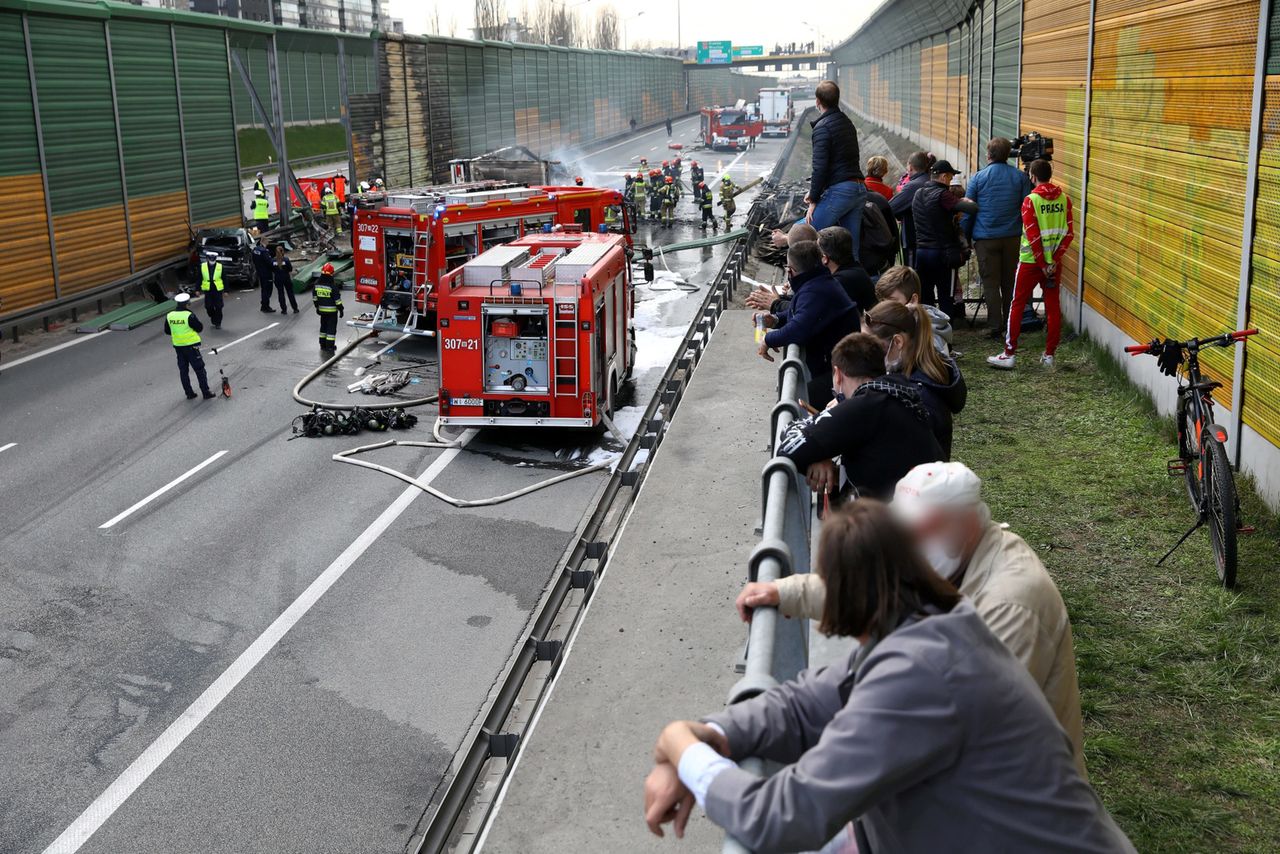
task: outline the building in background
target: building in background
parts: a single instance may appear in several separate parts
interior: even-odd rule
[[[312,29],[365,34],[376,30],[386,32],[403,32],[403,22],[382,13],[383,0],[130,0],[134,5],[182,10]]]

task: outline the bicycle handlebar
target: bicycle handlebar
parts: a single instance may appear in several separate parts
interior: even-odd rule
[[[1207,339],[1191,339],[1190,341],[1178,342],[1182,347],[1196,350],[1209,346],[1219,346],[1226,347],[1233,343],[1243,342],[1247,337],[1258,334],[1259,330],[1255,328],[1231,332]],[[1154,339],[1151,343],[1126,346],[1122,349],[1131,355],[1154,354],[1163,347],[1163,343]]]

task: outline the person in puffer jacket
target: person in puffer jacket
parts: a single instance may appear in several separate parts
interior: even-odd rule
[[[955,361],[938,353],[933,344],[933,324],[925,306],[905,306],[892,302],[880,302],[864,316],[865,329],[884,343],[887,349],[886,370],[890,375],[899,374],[909,379],[918,389],[923,403],[929,413],[934,433],[943,453],[940,460],[949,460],[952,446],[953,416],[964,408],[967,397],[967,386]]]

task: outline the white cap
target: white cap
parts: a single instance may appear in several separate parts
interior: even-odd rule
[[[935,462],[919,465],[910,470],[896,485],[891,507],[898,517],[909,524],[916,522],[929,512],[937,509],[981,506],[981,479],[970,469],[960,462]]]
[[[950,186],[963,186],[959,172],[951,178]]]
[[[181,292],[174,296],[174,302],[180,306],[190,301],[191,298],[189,294],[184,292]]]
[[[264,177],[264,172],[260,171],[256,172],[256,177],[260,177],[258,178]]]

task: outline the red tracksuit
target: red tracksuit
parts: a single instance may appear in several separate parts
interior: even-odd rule
[[[1046,336],[1045,355],[1053,356],[1060,339],[1060,296],[1061,260],[1073,239],[1072,209],[1071,200],[1058,186],[1051,183],[1042,183],[1034,188],[1031,195],[1024,199],[1021,211],[1023,224],[1023,247],[1016,273],[1014,291],[1007,325],[1006,354],[1015,354],[1020,331],[1022,315],[1036,287],[1041,285],[1046,317]],[[1050,202],[1062,198],[1066,206],[1066,231],[1047,262],[1041,237],[1041,228],[1033,195]],[[1054,266],[1054,280],[1049,282],[1045,269],[1051,262]],[[1025,259],[1029,248],[1034,261]]]

